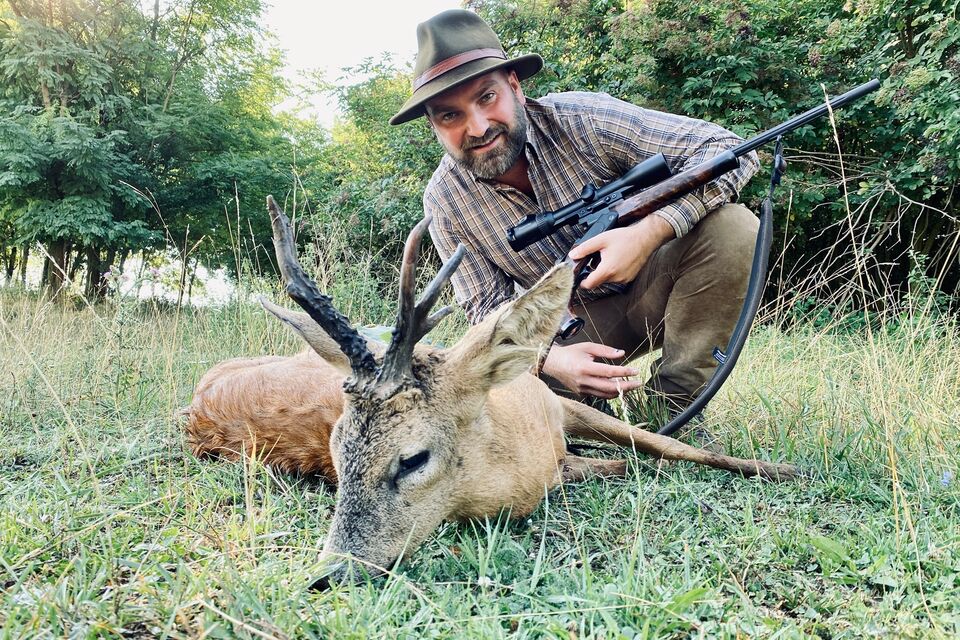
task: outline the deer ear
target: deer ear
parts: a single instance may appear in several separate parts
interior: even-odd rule
[[[265,309],[289,327],[296,333],[319,355],[327,362],[345,373],[351,373],[351,368],[349,360],[341,350],[339,345],[306,313],[290,310],[273,303],[261,296],[257,299]]]
[[[459,363],[459,367],[477,388],[486,388],[511,381],[535,365],[538,357],[549,345],[568,305],[573,282],[572,265],[562,264],[554,267],[532,287],[516,299],[490,314],[483,322],[472,328],[456,346],[451,349],[448,361]]]

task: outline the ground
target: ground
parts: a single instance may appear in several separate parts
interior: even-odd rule
[[[0,619],[8,637],[464,637],[569,638],[696,637],[956,637],[960,632],[960,430],[960,334],[955,323],[921,308],[871,320],[856,331],[801,323],[784,330],[767,318],[756,330],[733,376],[709,409],[706,422],[732,454],[798,463],[810,476],[798,482],[773,484],[682,464],[663,466],[640,458],[626,480],[598,480],[552,492],[529,518],[445,525],[405,564],[384,580],[325,593],[308,592],[334,503],[332,491],[314,479],[283,476],[259,465],[195,459],[186,452],[175,414],[205,370],[225,357],[296,352],[300,345],[254,305],[235,303],[219,309],[181,311],[125,301],[96,306],[53,303],[28,294],[0,290]]]

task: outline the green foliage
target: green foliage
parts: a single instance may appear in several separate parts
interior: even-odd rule
[[[257,257],[269,243],[263,196],[284,194],[306,213],[316,239],[346,234],[343,249],[358,264],[371,255],[379,265],[396,265],[406,232],[422,214],[421,193],[443,151],[422,119],[395,128],[386,123],[408,96],[410,67],[372,59],[349,71],[364,80],[314,87],[337,94],[345,116],[330,132],[273,111],[291,92],[278,77],[283,59],[262,40],[259,0],[174,0],[155,16],[129,0],[94,6],[75,1],[50,3],[0,2],[0,249],[4,251],[31,239],[81,255],[92,246],[118,253],[176,248],[215,267],[242,268],[236,255]],[[775,251],[791,284],[811,275],[819,289],[797,293],[796,300],[821,299],[856,272],[866,279],[860,307],[891,289],[906,295],[918,273],[946,295],[953,295],[960,277],[955,241],[960,172],[960,25],[957,0],[722,0],[692,3],[675,0],[472,0],[466,3],[490,22],[511,55],[536,51],[545,58],[545,70],[524,84],[528,96],[571,90],[605,91],[641,105],[716,121],[747,137],[876,75],[884,83],[881,92],[836,114],[838,142],[828,118],[802,128],[787,138],[790,166],[778,204]],[[741,195],[747,206],[758,208],[768,168]],[[381,283],[389,282],[391,269],[377,269]]]
[[[423,119],[398,127],[389,125],[388,121],[408,97],[410,88],[408,71],[400,71],[387,61],[369,62],[351,71],[367,78],[355,84],[337,88],[336,93],[347,116],[333,128],[331,141],[324,149],[314,175],[303,181],[316,200],[315,231],[321,238],[346,235],[348,247],[355,252],[374,255],[378,263],[386,266],[379,275],[382,285],[392,283],[394,265],[398,264],[408,230],[423,217],[422,199],[423,191],[441,156],[442,150]]]
[[[263,6],[259,0],[174,0],[150,15],[129,0],[104,4],[0,2],[0,212],[4,233],[0,247],[36,241],[49,245],[64,269],[69,251],[85,261],[92,282],[119,255],[134,251],[195,248],[193,258],[202,258],[212,266],[236,266],[233,257],[241,240],[252,247],[268,242],[269,232],[263,209],[263,196],[291,188],[290,168],[296,152],[308,161],[318,140],[312,134],[298,141],[290,131],[299,125],[272,113],[289,90],[277,77],[283,62],[278,52],[263,46],[258,19]]]

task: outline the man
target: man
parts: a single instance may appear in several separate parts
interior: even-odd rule
[[[583,281],[573,310],[587,322],[575,339],[551,348],[541,371],[555,389],[561,385],[578,397],[612,398],[644,385],[624,363],[638,354],[663,347],[646,384],[648,394],[675,412],[688,405],[709,379],[715,367],[714,347],[725,348],[743,302],[758,224],[754,215],[740,205],[729,204],[759,166],[754,154],[742,161],[739,169],[628,227],[611,230],[571,250],[584,229],[567,227],[517,253],[507,244],[506,231],[526,214],[555,209],[575,199],[586,183],[605,184],[649,156],[663,151],[674,172],[693,166],[741,141],[718,125],[643,109],[602,94],[578,93],[551,94],[536,101],[525,97],[519,83],[539,71],[544,61],[533,53],[508,60],[495,33],[475,13],[451,9],[418,26],[419,51],[414,73],[413,94],[390,122],[397,125],[424,115],[447,152],[424,192],[424,212],[433,216],[430,233],[444,261],[461,241],[468,251],[452,280],[457,298],[471,323],[479,322],[489,311],[514,296],[516,286],[527,288],[566,254],[577,260],[599,251],[601,260],[593,274]]]

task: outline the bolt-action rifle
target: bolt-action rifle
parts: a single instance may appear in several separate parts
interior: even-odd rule
[[[601,187],[591,184],[586,185],[577,200],[554,211],[527,215],[507,231],[508,242],[516,252],[568,225],[585,224],[587,228],[574,247],[612,228],[627,226],[728,172],[737,169],[741,157],[772,141],[777,142],[769,192],[761,208],[761,221],[744,308],[725,351],[715,348],[714,356],[720,364],[711,380],[690,406],[660,430],[661,434],[672,434],[703,408],[729,374],[736,362],[756,313],[762,293],[771,241],[772,203],[773,192],[786,168],[782,155],[782,136],[864,96],[880,87],[879,81],[874,79],[776,126],[683,172],[673,175],[663,154],[657,154],[633,167],[622,176]],[[596,253],[578,262],[575,268],[575,289],[594,270],[600,255]],[[565,340],[576,334],[584,324],[582,319],[569,314],[557,333],[556,339]]]

